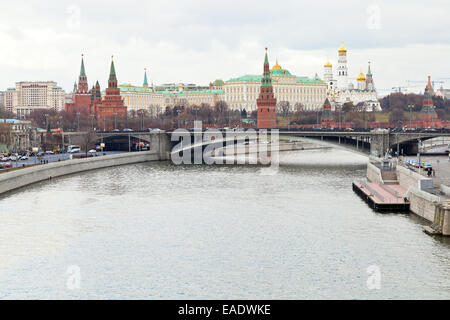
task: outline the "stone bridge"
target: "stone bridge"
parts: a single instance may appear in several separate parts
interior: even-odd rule
[[[280,137],[303,137],[323,141],[368,154],[378,157],[382,156],[389,150],[397,151],[401,154],[414,154],[418,152],[418,142],[438,137],[446,136],[450,136],[450,132],[392,132],[386,129],[367,131],[321,130],[304,131],[279,129],[278,133]],[[172,142],[173,131],[161,132],[148,132],[132,131],[130,132],[94,132],[98,142],[113,143],[115,142],[130,146],[137,141],[143,141],[150,144],[151,149],[157,149],[161,152],[171,152],[174,146],[179,145],[180,141],[180,134],[177,133],[177,138]],[[258,130],[238,132],[229,131],[228,133],[217,130],[207,131],[217,138],[214,142],[215,144],[226,143],[227,139],[240,140],[239,135],[247,136],[248,141],[249,131],[251,136],[258,132]],[[72,141],[88,133],[83,132],[62,133],[67,137],[72,137]],[[195,146],[194,139],[194,132],[185,130],[183,134],[192,136],[190,145],[186,150]],[[233,137],[226,137],[226,134],[233,134]],[[209,142],[200,141],[202,145]]]

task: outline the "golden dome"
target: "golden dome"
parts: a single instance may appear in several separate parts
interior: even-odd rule
[[[326,61],[328,62],[323,66],[326,67],[332,67],[332,63],[331,65],[330,61]]]
[[[359,81],[365,81],[366,79],[365,75],[362,73],[362,70],[358,76],[357,76],[356,80]]]
[[[341,53],[342,51],[342,53],[347,52],[346,48],[344,47],[343,42],[342,44],[338,51]]]
[[[274,65],[272,69],[282,69],[282,67],[278,64],[278,60],[276,60],[276,64]]]

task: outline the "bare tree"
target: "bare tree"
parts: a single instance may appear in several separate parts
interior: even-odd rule
[[[277,105],[277,112],[282,116],[286,117],[289,115],[290,111],[290,105],[289,101],[280,101]]]

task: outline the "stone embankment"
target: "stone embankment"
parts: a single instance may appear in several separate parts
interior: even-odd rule
[[[391,162],[392,166],[384,171],[381,159],[375,159],[371,158],[367,168],[367,177],[368,181],[385,186],[395,183],[391,180],[388,181],[382,177],[384,172],[393,173],[384,175],[390,179],[396,176],[396,183],[406,191],[404,195],[410,202],[410,211],[431,223],[431,225],[426,227],[424,231],[430,234],[438,234],[450,236],[450,201],[446,200],[450,193],[450,188],[442,184],[439,189],[444,197],[431,193],[434,190],[433,179],[425,177],[409,169],[397,164],[393,159]]]
[[[110,167],[129,164],[139,163],[143,162],[164,160],[158,151],[147,151],[143,152],[127,153],[82,159],[76,159],[57,162],[53,162],[48,164],[29,167],[14,171],[4,173],[0,175],[0,194],[13,190],[38,182],[48,180],[54,178],[81,172]]]

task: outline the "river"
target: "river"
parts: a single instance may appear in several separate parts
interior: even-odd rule
[[[258,166],[175,166],[168,162],[137,164],[83,173],[33,185],[0,197],[0,299],[407,299],[450,299],[450,243],[448,239],[431,237],[422,232],[423,223],[415,215],[374,213],[352,190],[352,180],[364,178],[367,157],[340,150],[328,150],[284,152],[280,157],[281,165],[277,174],[267,174]]]

